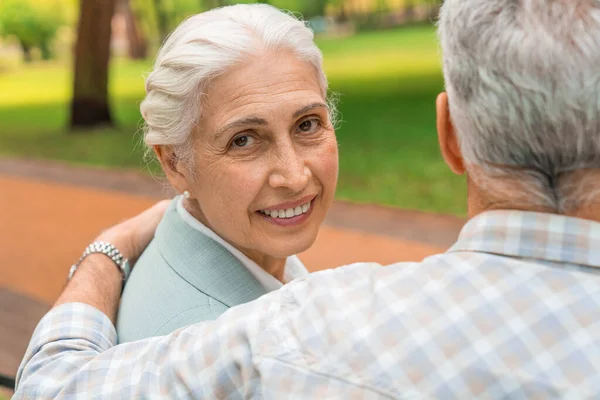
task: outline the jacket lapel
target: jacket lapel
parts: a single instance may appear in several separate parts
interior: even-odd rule
[[[268,292],[264,288],[235,256],[215,241],[189,226],[181,219],[177,211],[175,198],[171,203],[156,231],[155,238],[160,252],[170,267],[186,281],[200,291],[230,307],[245,303],[254,300]]]

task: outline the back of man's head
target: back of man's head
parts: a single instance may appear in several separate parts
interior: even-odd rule
[[[513,181],[522,192],[519,197],[541,208],[567,212],[600,193],[591,191],[582,171],[600,168],[600,0],[445,0],[440,16],[439,27],[450,113],[470,177],[485,191],[500,198],[506,186],[497,183]]]

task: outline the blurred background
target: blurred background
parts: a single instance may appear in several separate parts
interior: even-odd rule
[[[242,2],[222,0],[1,0],[0,5],[0,157],[62,160],[70,163],[131,169],[151,174],[157,173],[158,167],[143,160],[144,148],[141,144],[139,104],[144,95],[144,74],[148,72],[159,45],[184,17],[215,7]],[[338,199],[459,215],[465,213],[465,185],[463,179],[454,176],[448,171],[439,154],[435,129],[434,100],[443,87],[434,23],[441,0],[268,0],[263,2],[302,14],[314,30],[323,53],[332,91],[339,94],[341,121],[338,131],[340,150],[340,172]]]
[[[0,322],[0,400],[12,394],[10,387],[34,327],[64,287],[67,270],[100,230],[148,207],[164,195],[158,166],[144,159],[139,105],[144,96],[144,77],[151,68],[157,49],[171,30],[186,16],[240,1],[216,0],[0,0]],[[443,162],[438,149],[435,125],[435,97],[444,89],[434,23],[442,0],[268,0],[263,2],[298,13],[308,21],[323,52],[331,89],[339,99],[340,123],[338,131],[340,170],[337,198],[314,245],[300,257],[311,271],[362,261],[376,261],[385,264],[406,260],[415,261],[449,248],[464,222],[466,190],[464,179],[453,175]]]

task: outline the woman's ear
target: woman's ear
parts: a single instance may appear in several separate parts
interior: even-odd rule
[[[450,113],[447,93],[444,92],[438,95],[436,102],[437,122],[437,127],[439,144],[442,155],[446,163],[453,172],[460,175],[465,174],[465,169],[464,162],[456,134],[454,126],[452,122]]]
[[[182,193],[190,188],[190,183],[185,170],[183,170],[183,163],[181,163],[179,158],[174,150],[172,146],[160,145],[154,145],[153,149],[168,180],[178,193]]]

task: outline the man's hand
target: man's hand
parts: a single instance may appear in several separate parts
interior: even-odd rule
[[[119,270],[111,259],[102,254],[91,254],[82,261],[73,277],[55,304],[55,307],[64,303],[77,302],[85,303],[97,308],[115,322],[122,286],[122,277]],[[114,245],[129,262],[132,266],[153,238],[156,229],[170,201],[166,200],[160,202],[138,215],[106,230],[97,237],[95,241],[105,241]]]
[[[155,231],[164,213],[170,202],[169,200],[165,200],[158,203],[136,216],[106,230],[97,237],[95,241],[104,241],[113,244],[123,255],[133,265],[137,260],[154,236]]]

